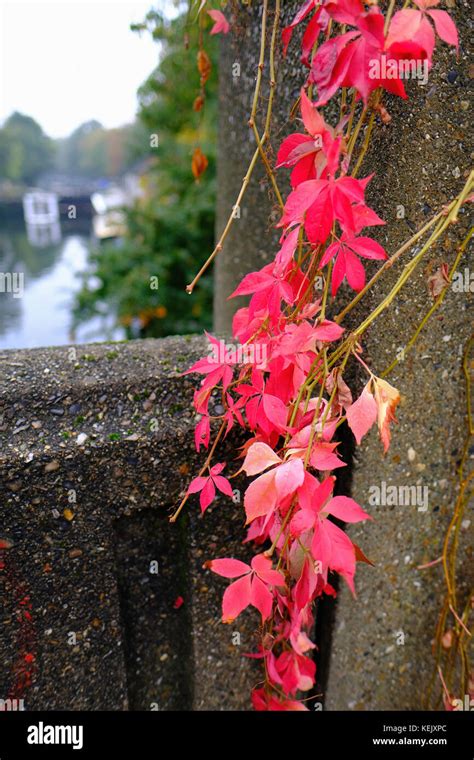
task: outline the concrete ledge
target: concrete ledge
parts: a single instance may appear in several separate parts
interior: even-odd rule
[[[1,353],[0,358],[0,540],[0,581],[2,600],[0,698],[24,699],[26,709],[154,710],[249,709],[249,690],[260,678],[259,664],[242,656],[256,647],[257,616],[245,613],[231,627],[220,624],[221,600],[226,582],[201,568],[206,558],[230,556],[248,560],[252,550],[244,544],[243,508],[227,499],[217,500],[201,520],[197,500],[191,500],[177,524],[170,525],[168,518],[200,461],[193,446],[194,413],[191,402],[197,378],[180,374],[206,350],[205,338],[175,338],[77,347],[75,357],[66,347]],[[426,425],[416,421],[404,404],[390,459],[383,459],[374,433],[365,444],[372,452],[369,474],[356,464],[353,493],[365,505],[369,486],[385,480],[411,484],[414,476],[405,463],[408,442],[417,450],[416,468],[423,450],[428,467],[418,474],[430,488],[430,509],[368,507],[377,520],[351,533],[377,565],[376,569],[359,567],[357,603],[341,588],[331,643],[332,610],[318,610],[326,660],[331,659],[325,709],[417,709],[431,668],[429,641],[442,594],[441,569],[420,576],[415,565],[436,558],[450,512],[453,488],[437,489],[448,470],[454,439],[462,426],[462,382],[456,371],[458,357],[445,355],[439,366],[449,367],[453,377],[449,407],[459,411],[448,419],[430,420],[431,439],[426,437]],[[422,388],[440,389],[428,371],[418,371],[419,387],[404,386],[424,399]],[[236,440],[227,443],[218,460],[233,462]],[[404,632],[405,646],[397,646],[396,633]],[[463,553],[470,539],[462,532]],[[439,339],[438,350],[448,351]],[[244,483],[234,482],[243,494]],[[176,610],[178,596],[185,602]]]
[[[226,500],[216,503],[201,521],[197,504],[192,502],[182,520],[172,527],[167,519],[199,462],[193,445],[194,413],[191,404],[195,380],[180,375],[206,348],[202,337],[175,338],[77,347],[2,352],[0,359],[2,390],[0,405],[0,535],[11,547],[0,552],[5,563],[0,575],[4,605],[0,642],[4,665],[0,678],[0,695],[24,698],[26,709],[247,709],[253,665],[241,655],[251,647],[252,620],[245,620],[239,628],[241,647],[232,645],[232,630],[220,624],[220,603],[223,586],[201,566],[206,558],[230,553],[244,558],[248,550],[240,545],[244,537],[242,511]],[[178,595],[185,600],[179,610],[173,607]]]

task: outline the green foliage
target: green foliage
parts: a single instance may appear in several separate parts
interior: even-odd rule
[[[81,124],[69,137],[57,141],[58,145],[56,164],[55,168],[62,173],[89,178],[114,178],[119,176],[130,167],[133,162],[140,154],[137,148],[137,142],[143,131],[139,124],[126,125],[120,128],[106,129],[95,119]],[[141,156],[145,153],[142,148]]]
[[[112,178],[120,176],[139,158],[144,156],[148,152],[144,141],[144,128],[142,124],[136,123],[113,129],[105,129],[99,122],[92,120],[80,125],[68,138],[53,140],[45,135],[40,125],[31,117],[15,112],[6,121],[0,131],[0,179],[7,180],[19,186],[34,184],[42,173],[50,170],[57,171],[72,176],[80,176],[91,179],[100,178]]]
[[[139,31],[148,30],[161,46],[161,59],[157,68],[139,90],[139,121],[142,128],[134,131],[136,157],[148,154],[148,171],[144,178],[145,195],[126,213],[128,232],[121,246],[107,244],[92,254],[92,265],[77,299],[75,315],[77,321],[81,321],[112,307],[130,336],[137,335],[133,328],[140,324],[140,336],[153,336],[200,331],[211,325],[211,274],[203,278],[191,300],[184,288],[212,250],[214,237],[215,177],[215,135],[217,111],[216,43],[214,39],[206,40],[206,50],[213,63],[213,72],[206,86],[205,108],[199,113],[193,112],[193,102],[199,91],[199,76],[196,65],[197,33],[196,24],[186,28],[184,16],[168,22],[157,12],[151,10],[143,24],[135,28]],[[191,170],[192,152],[199,145],[210,163],[199,183],[195,183]],[[189,35],[189,50],[183,44],[185,32]]]
[[[40,125],[31,117],[15,112],[6,121],[0,131],[0,178],[9,180],[18,183],[30,184],[34,183],[38,175],[52,167],[54,158],[54,145],[52,140],[45,135]]]

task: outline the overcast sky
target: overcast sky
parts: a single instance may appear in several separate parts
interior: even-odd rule
[[[46,133],[53,137],[66,136],[82,122],[94,118],[110,128],[132,121],[137,110],[136,90],[156,65],[159,49],[148,34],[130,32],[129,23],[142,21],[150,7],[170,6],[170,0],[150,0],[146,2],[126,0],[61,0],[57,2],[38,0],[0,0],[0,124],[15,110],[32,116],[40,123]]]

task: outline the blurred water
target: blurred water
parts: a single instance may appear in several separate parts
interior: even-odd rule
[[[71,331],[72,321],[71,310],[74,292],[80,288],[80,280],[76,275],[85,270],[92,241],[88,229],[81,234],[61,234],[61,229],[28,229],[24,227],[0,230],[0,349],[64,345],[85,342],[122,339],[123,335],[120,329],[113,328],[113,315],[89,321],[76,330],[74,335]]]

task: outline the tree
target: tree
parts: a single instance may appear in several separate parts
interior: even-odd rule
[[[105,129],[97,120],[91,120],[82,124],[67,138],[59,141],[58,152],[56,167],[59,171],[72,175],[76,175],[91,178],[116,178],[123,174],[130,166],[137,157],[143,156],[146,152],[142,147],[141,154],[137,147],[137,133],[142,134],[138,122],[111,129]]]
[[[0,131],[0,176],[15,182],[22,182],[28,184],[33,184],[39,175],[52,167],[54,158],[54,145],[52,140],[45,135],[40,125],[33,118],[15,111],[6,121]]]
[[[203,262],[212,246],[214,237],[216,74],[207,82],[205,107],[198,113],[192,109],[199,88],[199,74],[196,67],[196,28],[190,27],[190,49],[186,50],[183,43],[187,20],[182,16],[169,23],[159,12],[151,11],[137,30],[147,29],[162,47],[160,64],[139,90],[139,124],[128,134],[130,150],[137,159],[147,155],[149,168],[142,180],[145,194],[127,214],[128,231],[121,247],[106,246],[92,255],[92,265],[77,300],[75,315],[78,322],[100,312],[105,302],[116,309],[120,321],[131,335],[148,336],[198,331],[211,325],[211,276],[206,278],[192,305],[184,289],[190,273]],[[197,184],[191,170],[191,156],[197,144],[208,158],[208,168]],[[216,43],[212,40],[208,50],[212,62],[216,60]]]

